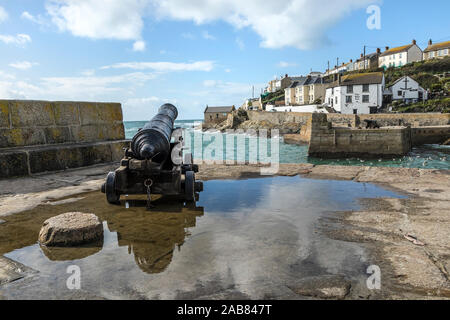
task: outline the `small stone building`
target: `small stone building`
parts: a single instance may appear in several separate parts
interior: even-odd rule
[[[213,107],[207,106],[204,112],[204,120],[205,124],[214,124],[222,122],[226,120],[229,114],[235,110],[235,106],[234,105],[232,106],[217,106]]]

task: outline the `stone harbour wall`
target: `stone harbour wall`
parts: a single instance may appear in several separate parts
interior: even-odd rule
[[[122,149],[128,144],[125,140],[121,103],[75,102],[57,101],[15,100],[0,100],[0,178],[6,178],[14,176],[20,176],[49,171],[61,170],[120,160],[123,154]]]
[[[121,105],[117,103],[75,102],[60,102],[25,100],[0,100],[0,148],[26,146],[65,143],[80,143],[124,139],[124,131]]]
[[[338,127],[332,127],[332,123],[328,121],[326,114],[313,114],[308,125],[310,129],[310,139],[308,155],[314,157],[329,158],[352,157],[394,156],[403,155],[409,152],[412,144],[411,137],[411,131],[409,127],[388,127],[377,129],[365,129]]]

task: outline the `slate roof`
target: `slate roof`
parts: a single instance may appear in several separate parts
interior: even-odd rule
[[[437,43],[427,47],[424,51],[425,52],[433,51],[437,50],[450,48],[450,41],[446,41],[446,42]]]
[[[382,84],[383,74],[382,72],[372,72],[370,73],[360,73],[352,74],[344,76],[341,78],[341,82],[336,81],[327,86],[327,88],[330,88],[342,86],[352,85],[375,84]]]
[[[404,52],[408,51],[414,44],[408,44],[410,45],[406,45],[393,48],[386,51],[381,54],[380,57],[381,57],[397,53]]]
[[[227,113],[231,112],[235,109],[234,106],[216,106],[212,107],[208,106],[205,110],[204,113]]]

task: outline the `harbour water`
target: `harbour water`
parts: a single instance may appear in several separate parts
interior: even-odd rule
[[[307,152],[308,147],[305,145],[294,145],[284,143],[281,136],[279,143],[279,150],[276,158],[282,163],[306,163],[317,164],[340,165],[365,166],[377,166],[432,169],[450,169],[450,146],[434,145],[425,145],[413,148],[411,152],[405,156],[401,157],[386,159],[373,159],[369,160],[356,158],[340,159],[321,159],[308,157]],[[193,147],[192,150],[195,159],[206,160],[217,159],[217,155],[208,153],[208,147],[216,138],[210,134],[200,132],[200,130],[194,130],[194,128],[202,123],[202,120],[176,120],[175,126],[188,129],[191,137],[201,137],[201,151]],[[269,156],[272,156],[271,151],[271,143],[268,141],[259,141],[261,138],[250,136],[245,136],[245,160],[249,161],[249,146],[262,144],[267,146]],[[131,139],[138,129],[143,127],[146,121],[124,121],[126,139]],[[236,147],[233,152],[226,154],[220,156],[221,160],[236,160],[237,154]],[[216,133],[222,135],[224,150],[226,150],[226,134]]]
[[[365,287],[368,266],[373,264],[363,245],[329,238],[323,230],[336,230],[336,211],[358,210],[360,206],[359,198],[406,198],[374,185],[347,181],[315,180],[296,177],[274,177],[244,180],[207,181],[196,205],[186,205],[171,198],[154,198],[155,209],[147,212],[145,197],[123,197],[120,205],[108,205],[104,195],[98,191],[78,195],[65,201],[57,199],[28,211],[5,217],[5,223],[0,224],[0,254],[33,270],[25,278],[1,287],[0,296],[7,299],[67,299],[71,298],[142,299],[194,299],[199,298],[248,299],[268,299],[299,298],[288,287],[293,281],[314,276],[342,275],[352,282],[352,288]],[[104,237],[101,242],[82,247],[64,248],[51,248],[39,245],[37,241],[39,229],[47,218],[73,210],[75,206],[77,211],[95,213],[104,224]],[[69,290],[66,284],[69,277],[68,268],[74,266],[80,269],[80,290]]]

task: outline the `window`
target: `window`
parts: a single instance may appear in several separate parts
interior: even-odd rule
[[[353,114],[357,115],[355,114],[357,114],[357,109],[353,109]]]
[[[347,88],[347,93],[353,93],[353,85],[348,85]]]
[[[402,59],[402,53],[399,54],[399,59]]]
[[[226,116],[227,116],[227,113],[224,113],[221,115]]]
[[[352,96],[346,96],[346,103],[352,103]]]
[[[364,103],[368,103],[369,101],[369,95],[363,95],[362,98],[362,102]]]
[[[335,103],[338,104],[338,97],[335,97]]]
[[[362,91],[365,92],[369,92],[369,84],[364,84],[363,87]]]
[[[216,118],[219,118],[219,114],[216,114]]]
[[[402,96],[403,94],[401,90],[400,89],[397,93],[398,96]]]

